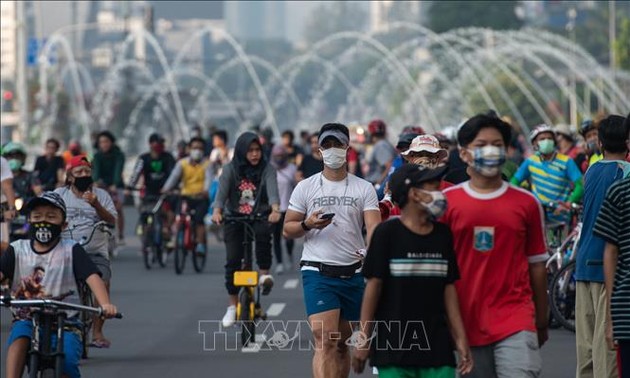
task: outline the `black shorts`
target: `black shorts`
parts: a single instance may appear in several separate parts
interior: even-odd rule
[[[181,201],[186,201],[188,205],[189,213],[192,217],[193,222],[198,225],[204,223],[204,216],[208,213],[209,205],[209,199],[203,199],[181,198],[180,205],[179,209],[181,209]]]

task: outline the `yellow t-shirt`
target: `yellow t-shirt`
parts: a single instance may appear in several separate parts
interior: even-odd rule
[[[590,157],[589,162],[589,166],[593,165],[595,163],[603,159],[603,154],[594,154]]]
[[[206,160],[194,165],[190,163],[189,159],[185,159],[181,161],[182,167],[182,176],[181,181],[182,183],[181,194],[185,196],[191,196],[201,194],[205,191],[204,185],[206,172],[209,162]]]

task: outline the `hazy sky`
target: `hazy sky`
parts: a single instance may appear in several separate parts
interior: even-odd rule
[[[44,36],[48,36],[58,29],[71,23],[71,14],[70,1],[50,1],[34,1],[35,14],[37,15],[36,20],[37,24],[34,30],[38,31],[38,27],[41,27],[41,31]],[[88,1],[76,1],[79,20],[86,20],[87,6]],[[41,17],[42,13],[45,17]]]

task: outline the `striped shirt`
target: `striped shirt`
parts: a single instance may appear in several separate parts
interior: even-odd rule
[[[611,309],[614,338],[618,340],[630,341],[630,177],[611,185],[600,211],[593,230],[594,234],[615,245],[619,248],[619,253],[611,301]]]
[[[553,202],[567,202],[572,189],[572,184],[582,178],[582,174],[573,160],[568,156],[560,153],[556,153],[552,160],[544,161],[538,153],[531,156],[523,162],[513,177],[520,183],[529,179],[531,186],[532,192],[541,203],[546,204]],[[565,221],[564,217],[553,216],[552,212],[547,212],[547,218],[556,221]]]

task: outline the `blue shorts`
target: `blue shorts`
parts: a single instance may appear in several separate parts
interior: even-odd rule
[[[314,314],[336,309],[340,309],[340,317],[345,320],[352,321],[356,321],[360,319],[360,313],[365,285],[364,278],[359,272],[350,278],[336,278],[321,275],[319,271],[309,270],[302,270],[302,274],[304,297],[307,315],[310,316]]]
[[[69,331],[64,331],[64,352],[65,356],[64,361],[63,374],[64,374],[72,378],[80,378],[79,364],[82,353],[82,345],[81,338],[77,333]],[[13,323],[8,341],[9,346],[16,340],[23,337],[30,339],[32,338],[33,328],[32,320],[18,320]],[[52,348],[56,348],[57,339],[56,332],[52,336]]]

